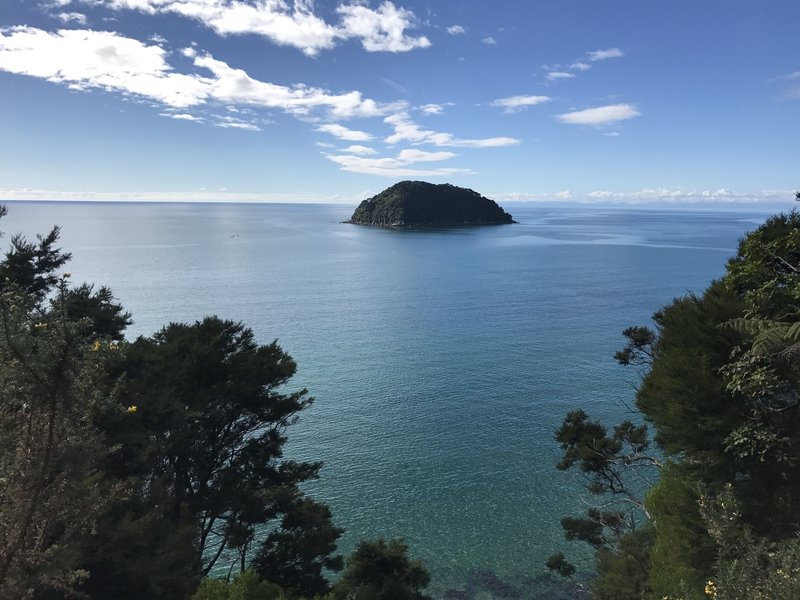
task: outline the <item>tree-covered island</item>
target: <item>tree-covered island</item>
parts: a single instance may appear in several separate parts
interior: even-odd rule
[[[393,228],[411,228],[437,226],[465,226],[510,224],[515,222],[510,214],[506,212],[495,202],[470,189],[458,187],[448,184],[433,184],[421,181],[402,181],[388,188],[377,195],[361,202],[347,223]]]

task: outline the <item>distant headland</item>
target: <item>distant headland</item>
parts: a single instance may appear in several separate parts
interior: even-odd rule
[[[361,202],[347,223],[393,228],[408,228],[438,226],[465,226],[507,224],[515,223],[512,217],[493,201],[468,188],[457,187],[450,184],[433,184],[421,181],[402,181],[388,188],[377,195]]]

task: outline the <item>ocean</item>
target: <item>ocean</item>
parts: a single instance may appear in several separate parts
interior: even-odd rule
[[[552,437],[566,412],[579,407],[610,425],[629,417],[639,373],[616,364],[612,355],[625,344],[620,332],[629,325],[649,323],[651,314],[677,296],[701,290],[722,273],[740,238],[772,212],[758,208],[671,209],[503,204],[519,224],[493,227],[394,231],[344,224],[354,207],[341,205],[8,202],[9,215],[0,221],[5,243],[17,231],[30,237],[62,225],[62,247],[74,255],[68,268],[74,281],[108,285],[135,319],[128,336],[149,335],[171,321],[193,321],[212,314],[245,322],[263,344],[276,339],[299,364],[290,388],[307,388],[317,401],[288,432],[287,457],[324,461],[321,478],[305,489],[331,506],[336,524],[346,530],[339,548],[347,554],[361,538],[402,537],[433,574],[432,592],[442,598],[534,597],[547,556],[561,549],[586,568],[590,567],[588,551],[564,542],[558,519],[585,509],[580,474],[555,470],[560,450]]]

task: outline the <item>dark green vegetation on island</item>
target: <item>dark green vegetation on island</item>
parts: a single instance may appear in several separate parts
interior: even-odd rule
[[[655,327],[633,326],[623,332],[628,344],[615,356],[619,363],[641,369],[643,376],[636,395],[637,416],[610,429],[581,410],[569,412],[555,436],[564,453],[558,469],[577,469],[587,477],[588,489],[598,501],[583,515],[562,518],[566,539],[585,542],[596,550],[596,577],[587,587],[592,597],[603,600],[758,600],[800,599],[800,214],[796,211],[771,218],[740,242],[737,254],[729,260],[725,274],[702,293],[679,297],[653,315]],[[547,566],[567,578],[577,571],[562,552],[551,556]]]
[[[299,485],[317,476],[322,463],[293,461],[282,457],[288,428],[312,402],[306,391],[287,389],[297,365],[275,342],[259,346],[252,331],[240,323],[211,316],[193,324],[171,323],[150,337],[127,341],[124,334],[132,319],[107,288],[70,284],[70,275],[61,271],[71,257],[58,248],[59,228],[33,242],[16,235],[0,263],[0,599],[110,599],[285,600],[306,599],[421,600],[430,575],[399,540],[363,541],[346,561],[335,550],[342,531],[332,523],[329,507],[303,494]],[[328,576],[339,571],[342,577],[332,586]]]
[[[493,201],[470,189],[457,187],[449,184],[435,184],[419,181],[403,181],[388,188],[372,198],[362,201],[356,209],[348,223],[394,228],[415,227],[510,224],[515,222],[512,217]]]

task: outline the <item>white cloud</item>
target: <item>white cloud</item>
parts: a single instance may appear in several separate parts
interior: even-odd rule
[[[591,65],[581,61],[577,61],[573,63],[572,63],[569,68],[573,70],[580,71],[586,71],[590,69],[591,69]]]
[[[394,128],[394,133],[384,140],[388,144],[394,144],[405,141],[415,144],[427,143],[435,146],[456,147],[481,148],[510,146],[520,144],[518,139],[507,137],[498,137],[478,139],[457,139],[451,134],[421,129],[405,112],[387,116],[384,121]]]
[[[383,176],[396,178],[413,176],[417,177],[440,176],[447,176],[452,174],[470,172],[464,169],[452,168],[421,169],[411,166],[416,163],[423,162],[436,162],[449,159],[457,155],[450,152],[429,152],[413,149],[403,149],[396,157],[372,158],[365,158],[361,156],[324,154],[326,158],[341,166],[342,170],[351,172]]]
[[[166,117],[178,120],[183,120],[195,122],[204,122],[204,119],[188,113],[175,113],[163,112],[158,114],[161,116]]]
[[[315,144],[316,146],[324,148],[336,148],[335,144],[331,144],[331,143],[317,141]]]
[[[779,77],[778,79],[785,80],[791,80],[800,79],[800,71],[796,71]]]
[[[552,71],[547,73],[546,78],[550,81],[561,79],[568,79],[573,78],[576,76],[572,73],[561,71]]]
[[[239,129],[249,131],[261,131],[260,127],[254,123],[243,120],[235,117],[227,116],[217,116],[214,126],[221,128],[228,128]]]
[[[495,100],[491,102],[492,106],[504,108],[506,113],[511,113],[520,111],[526,108],[547,102],[551,100],[551,98],[547,96],[539,96],[519,95]]]
[[[290,87],[264,82],[250,78],[245,71],[233,68],[209,55],[205,54],[194,59],[195,66],[208,69],[214,76],[212,87],[212,96],[221,102],[247,104],[269,108],[278,108],[295,115],[307,115],[318,109],[327,110],[332,118],[372,117],[381,116],[404,107],[406,103],[379,104],[370,99],[364,99],[359,90],[331,96],[326,90],[300,85]]]
[[[446,31],[451,35],[457,35],[466,33],[466,32],[465,28],[460,25],[453,25],[449,27],[447,27]]]
[[[155,43],[160,44],[164,44],[168,42],[168,40],[162,36],[158,34],[154,34],[149,37],[149,40]]]
[[[497,200],[518,201],[570,201],[575,199],[573,193],[568,191],[560,191],[553,193],[529,192],[508,192],[492,194],[490,197]]]
[[[537,201],[544,202],[567,201],[581,203],[622,203],[627,204],[672,203],[768,203],[793,202],[794,192],[790,190],[763,190],[752,193],[737,193],[725,188],[714,190],[707,190],[657,187],[631,192],[595,191],[582,195],[567,190],[552,193],[532,192],[514,192],[494,193],[489,196],[497,200],[518,201]]]
[[[431,152],[414,149],[402,149],[396,158],[405,163],[428,162],[436,162],[446,160],[455,157],[457,154],[447,151]]]
[[[115,33],[86,30],[63,30],[53,33],[30,27],[21,26],[0,31],[0,70],[42,78],[54,83],[66,84],[72,89],[84,90],[95,88],[141,96],[174,107],[182,108],[204,103],[213,92],[213,80],[199,76],[175,73],[165,61],[166,52],[158,45],[147,46],[137,40],[122,37]]]
[[[352,145],[342,150],[349,154],[359,155],[364,156],[377,154],[377,151],[372,148],[361,145]]]
[[[587,199],[591,201],[619,202],[628,203],[667,202],[681,203],[718,202],[739,203],[791,201],[794,196],[794,192],[789,190],[764,190],[753,193],[736,193],[727,188],[721,188],[714,190],[705,190],[661,187],[659,188],[646,188],[638,191],[630,192],[595,191],[587,194]]]
[[[328,133],[342,140],[351,141],[368,141],[374,138],[367,132],[350,129],[338,124],[325,124],[317,127],[316,130],[321,132]]]
[[[315,14],[312,0],[260,0],[256,3],[242,0],[106,0],[105,5],[115,10],[130,9],[152,14],[171,13],[197,20],[220,35],[260,35],[279,45],[295,47],[312,57],[321,51],[333,48],[338,40],[359,39],[367,51],[403,52],[431,45],[426,37],[411,37],[405,31],[416,26],[417,21],[413,12],[385,1],[375,10],[360,2],[338,6],[337,11],[341,17],[339,23],[331,24]],[[98,0],[81,0],[94,5]]]
[[[444,112],[445,107],[455,105],[449,101],[449,103],[437,104],[432,103],[423,105],[416,107],[417,109],[426,114],[431,115],[438,115]]]
[[[336,11],[343,16],[339,35],[346,37],[354,37],[360,39],[365,50],[372,52],[382,51],[391,52],[404,52],[418,48],[425,48],[431,45],[430,41],[424,36],[414,38],[406,35],[405,30],[414,26],[415,20],[414,13],[406,9],[397,7],[391,2],[385,1],[376,11],[366,6],[357,4],[339,6]]]
[[[559,121],[569,124],[601,126],[609,125],[641,115],[632,104],[617,104],[564,113],[556,116]]]
[[[222,201],[260,203],[278,202],[285,203],[340,203],[353,204],[363,199],[362,197],[321,196],[317,194],[254,193],[250,192],[213,191],[203,189],[186,191],[138,191],[134,192],[83,190],[57,190],[38,188],[0,188],[0,200],[89,201],[110,201],[161,202],[218,202]]]
[[[87,17],[83,14],[78,12],[62,12],[54,15],[65,24],[70,23],[75,23],[81,25],[85,25],[87,21]]]
[[[149,45],[113,32],[85,30],[61,30],[53,33],[30,27],[22,26],[0,30],[0,70],[40,78],[78,90],[100,89],[143,98],[174,108],[186,108],[216,102],[226,104],[278,109],[297,116],[306,116],[316,111],[324,111],[330,118],[371,117],[382,116],[403,108],[405,103],[381,104],[363,97],[359,91],[336,94],[300,84],[289,87],[256,80],[242,70],[233,68],[207,54],[185,51],[198,71],[184,74],[176,72],[166,60],[168,53],[159,45]]]
[[[609,48],[607,49],[598,50],[587,53],[588,60],[594,62],[614,58],[622,57],[625,54],[618,48]]]
[[[489,36],[482,39],[481,42],[486,45],[497,45],[497,42],[493,37]]]
[[[451,168],[423,169],[412,168],[392,158],[375,159],[352,156],[325,155],[328,159],[340,165],[343,171],[365,174],[376,175],[394,178],[403,177],[446,177],[458,173],[465,173],[469,170]]]

